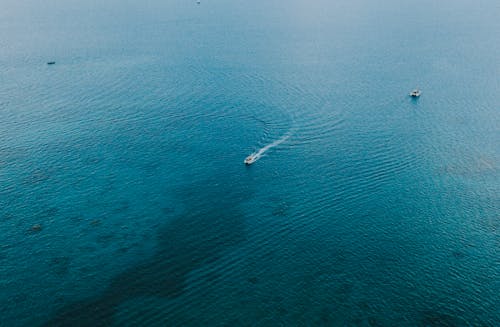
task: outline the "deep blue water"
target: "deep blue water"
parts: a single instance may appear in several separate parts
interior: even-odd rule
[[[227,0],[177,1],[22,1],[3,0],[0,13],[0,326],[496,326],[500,323],[500,4],[497,0],[472,1],[370,1],[366,0],[312,1],[233,1]],[[279,140],[252,167],[243,166],[245,156]],[[418,85],[424,93],[418,100],[409,99],[408,92]]]

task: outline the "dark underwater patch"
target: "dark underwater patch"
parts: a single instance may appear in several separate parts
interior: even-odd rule
[[[28,176],[24,179],[24,183],[30,185],[34,185],[47,181],[50,177],[49,173],[45,171],[38,169],[36,170],[35,170]]]
[[[224,251],[242,242],[245,238],[243,216],[238,206],[244,198],[241,193],[234,193],[235,185],[206,182],[195,185],[179,191],[177,195],[184,208],[184,213],[173,218],[164,226],[158,229],[158,245],[157,250],[153,257],[139,265],[134,266],[119,274],[113,279],[108,287],[100,296],[68,305],[59,310],[51,320],[47,322],[45,326],[107,326],[112,324],[115,308],[125,301],[138,296],[175,297],[181,295],[184,291],[187,275],[193,270],[207,263],[216,261],[223,255]]]
[[[59,208],[55,207],[50,207],[42,211],[41,216],[49,218],[52,218],[59,213]]]
[[[27,232],[30,233],[37,233],[42,231],[43,230],[43,226],[40,224],[35,224],[31,226]]]
[[[282,203],[278,203],[272,210],[272,215],[276,217],[286,217],[288,213],[288,206],[286,203],[280,202]]]
[[[129,201],[121,201],[116,208],[113,209],[113,213],[123,213],[127,212],[130,208],[130,204]]]
[[[3,214],[1,217],[1,220],[0,221],[8,221],[14,218],[15,217],[14,215],[10,213],[5,213],[7,214]]]
[[[455,250],[455,251],[452,252],[453,257],[457,259],[462,259],[466,257],[464,256],[466,256],[464,252]]]
[[[102,247],[106,247],[112,244],[114,240],[116,237],[116,235],[112,233],[104,233],[106,234],[101,234],[96,237],[96,242]]]
[[[442,313],[433,311],[425,311],[421,313],[421,317],[419,326],[432,327],[449,327],[460,326],[464,324],[459,323],[458,319],[454,317],[447,314]]]
[[[259,278],[254,276],[250,277],[246,280],[252,284],[256,284],[259,283]]]
[[[61,277],[67,274],[69,271],[71,260],[69,257],[65,256],[61,256],[59,257],[55,257],[50,260],[50,266],[52,270],[56,275]]]

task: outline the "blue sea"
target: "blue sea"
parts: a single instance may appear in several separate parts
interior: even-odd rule
[[[465,1],[273,0],[146,0],[142,1],[2,0],[0,12],[0,326],[494,326],[500,326],[500,97],[500,2],[496,0]],[[256,163],[245,167],[244,158],[258,152]],[[419,99],[408,97],[416,86],[423,92]]]

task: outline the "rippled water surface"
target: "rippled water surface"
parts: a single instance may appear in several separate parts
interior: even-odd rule
[[[21,1],[5,0],[0,15],[0,326],[498,326],[500,319],[500,22],[499,1],[346,1],[240,1],[218,0],[186,1]],[[258,161],[247,168],[242,161],[250,153],[259,153]],[[423,92],[419,99],[411,99],[407,94],[417,85]]]

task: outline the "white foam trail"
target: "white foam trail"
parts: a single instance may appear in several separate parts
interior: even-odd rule
[[[284,136],[277,140],[263,147],[257,151],[251,154],[251,156],[253,156],[255,160],[256,161],[260,159],[262,155],[270,149],[277,146],[282,143],[286,141],[291,135],[292,134],[288,133],[284,135]]]

